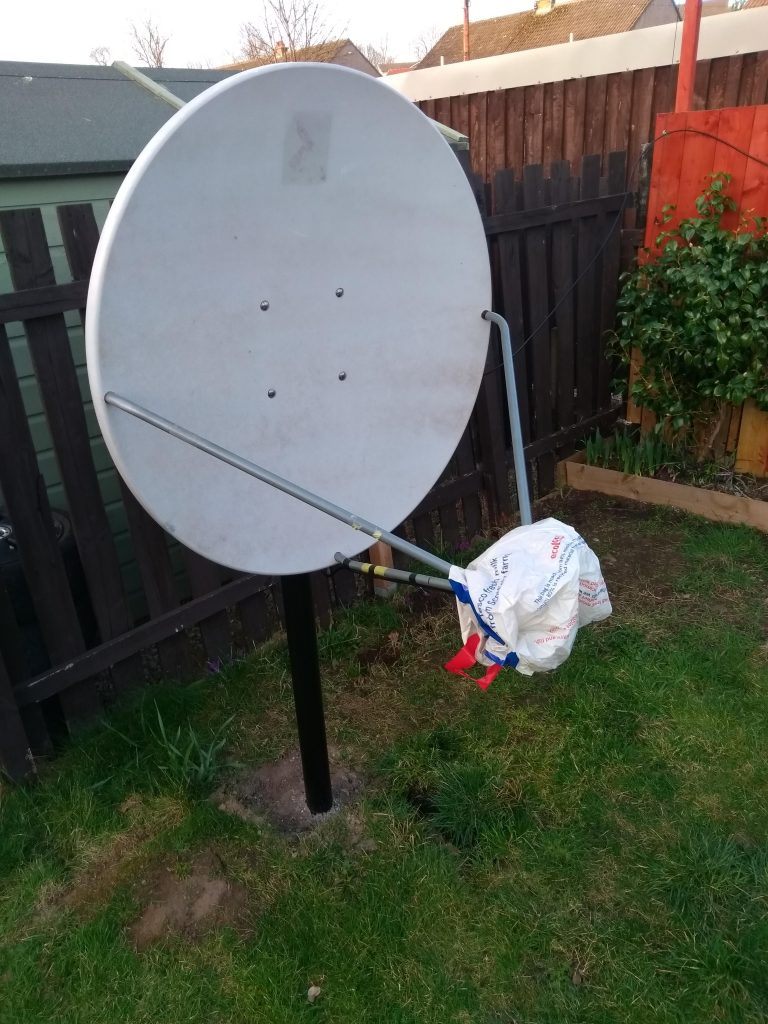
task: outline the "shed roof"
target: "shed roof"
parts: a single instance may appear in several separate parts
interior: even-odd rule
[[[580,40],[630,31],[655,0],[562,0],[546,13],[523,12],[470,23],[470,56],[475,59],[566,43],[571,39]],[[458,62],[463,61],[463,25],[459,24],[448,29],[415,68],[419,69]],[[670,0],[671,20],[675,20],[673,4]]]
[[[0,62],[0,179],[95,173],[125,173],[150,139],[176,111],[170,105],[111,67],[21,62]],[[185,101],[189,101],[210,86],[235,74],[238,70],[140,69],[143,73]],[[440,126],[448,141],[463,148],[450,130]]]
[[[126,171],[149,140],[175,112],[171,107],[111,67],[20,62],[0,62],[0,178],[101,172],[106,173]],[[144,74],[163,85],[187,102],[210,86],[235,72],[180,69],[141,69]]]

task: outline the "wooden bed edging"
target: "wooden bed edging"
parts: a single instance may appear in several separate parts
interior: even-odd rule
[[[768,502],[682,484],[633,475],[587,465],[584,452],[580,452],[572,457],[559,463],[557,478],[559,486],[569,486],[578,490],[591,491],[641,502],[680,509],[716,522],[747,525],[768,534]]]

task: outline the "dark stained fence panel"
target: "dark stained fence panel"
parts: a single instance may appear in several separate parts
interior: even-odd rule
[[[0,320],[14,321],[22,314],[68,496],[89,589],[94,594],[102,642],[87,651],[55,535],[44,482],[39,470],[5,329],[0,322],[0,483],[12,521],[17,522],[22,560],[52,668],[30,679],[7,595],[1,595],[0,698],[12,709],[0,734],[0,758],[15,775],[32,767],[27,751],[48,749],[49,701],[59,699],[69,725],[102,707],[95,675],[109,671],[114,685],[140,676],[141,653],[156,646],[164,675],[178,679],[196,675],[229,659],[236,643],[246,647],[267,638],[282,615],[280,584],[265,578],[237,576],[182,548],[179,556],[189,587],[174,569],[168,538],[123,485],[119,485],[149,618],[134,626],[126,609],[117,561],[93,466],[62,310],[80,310],[99,236],[92,208],[73,204],[57,211],[72,281],[56,285],[38,211],[5,215],[1,221],[17,292],[0,297]],[[591,139],[611,131],[611,117],[618,118],[616,87],[609,76],[605,83],[531,88],[493,97],[478,95],[434,103],[431,109],[463,131],[485,132],[488,146],[475,168],[494,173],[493,189],[476,174],[470,178],[486,227],[493,273],[495,307],[510,319],[527,460],[536,466],[539,493],[552,485],[555,456],[616,413],[609,405],[603,339],[615,311],[621,215],[625,204],[625,156],[590,157],[579,179],[562,160],[551,168],[533,163],[518,178],[502,164],[528,153],[556,154],[558,132],[568,134],[575,154],[580,114],[573,106],[582,92],[606,97],[605,113],[590,122]],[[396,532],[430,548],[452,550],[515,510],[510,475],[509,429],[500,346],[494,330],[473,416],[440,480]],[[363,586],[345,570],[334,567],[313,574],[313,592],[319,626],[330,625],[334,607],[353,601]],[[761,65],[755,61],[752,88]]]
[[[67,498],[69,513],[94,612],[102,639],[109,639],[130,629],[133,624],[124,593],[119,562],[95,470],[78,378],[71,351],[66,323],[62,313],[28,321],[26,335],[45,409]],[[0,212],[0,228],[14,285],[19,289],[53,285],[55,281],[40,209]]]
[[[570,162],[572,172],[578,175],[583,155],[600,154],[604,170],[609,153],[627,150],[627,185],[634,187],[634,171],[643,145],[652,139],[656,115],[673,110],[677,76],[677,64],[538,85],[531,85],[461,97],[424,101],[418,105],[427,113],[440,109],[442,122],[469,136],[472,169],[490,182],[501,167],[522,175],[524,164],[543,162],[547,169],[552,162],[564,159]],[[698,61],[694,95],[694,110],[764,104],[768,98],[768,51]],[[497,160],[502,151],[505,158],[501,166]]]

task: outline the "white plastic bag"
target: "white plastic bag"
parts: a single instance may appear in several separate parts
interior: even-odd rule
[[[478,682],[485,689],[502,667],[509,666],[526,675],[554,669],[564,662],[570,654],[579,626],[602,620],[611,614],[611,605],[597,557],[573,528],[550,518],[509,532],[463,570],[457,567],[451,568],[450,581],[456,594],[460,624],[465,646],[445,667],[460,674],[474,662],[491,667],[486,677]]]

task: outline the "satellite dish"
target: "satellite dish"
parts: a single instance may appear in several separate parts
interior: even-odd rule
[[[94,264],[88,298],[87,363],[96,416],[115,464],[140,503],[169,533],[211,560],[242,571],[272,575],[306,572],[330,565],[337,550],[351,555],[362,547],[360,532],[107,404],[104,394],[115,392],[390,530],[406,518],[433,485],[455,450],[476,399],[487,350],[488,325],[480,316],[491,304],[491,286],[486,240],[475,200],[459,162],[432,122],[391,87],[364,74],[330,65],[290,64],[245,71],[207,90],[177,113],[148,144],[125,179],[107,220]]]

